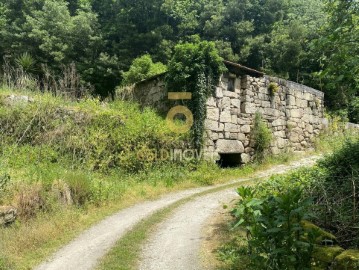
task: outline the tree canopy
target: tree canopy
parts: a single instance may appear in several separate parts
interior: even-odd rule
[[[0,61],[7,60],[14,64],[19,57],[26,53],[33,58],[35,67],[32,72],[37,76],[45,76],[41,67],[45,65],[54,72],[60,72],[63,66],[75,63],[83,81],[93,85],[97,94],[105,96],[113,92],[117,85],[126,83],[129,74],[135,70],[129,71],[134,60],[144,55],[149,55],[154,62],[160,62],[167,65],[172,57],[176,44],[191,41],[195,34],[202,40],[214,42],[221,57],[257,69],[301,83],[307,84],[325,91],[328,105],[334,108],[346,108],[353,97],[358,96],[358,39],[358,0],[346,0],[145,0],[134,1],[126,0],[0,0]]]

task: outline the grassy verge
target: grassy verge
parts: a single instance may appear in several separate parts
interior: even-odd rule
[[[221,169],[215,166],[204,164],[194,171],[190,171],[182,167],[167,169],[162,168],[149,172],[145,175],[139,174],[127,177],[114,182],[112,186],[113,190],[112,198],[100,204],[88,204],[81,207],[77,207],[73,205],[67,206],[63,206],[55,205],[51,210],[39,212],[36,216],[26,221],[22,221],[6,228],[0,228],[0,255],[3,260],[3,269],[27,269],[35,266],[55,251],[61,246],[67,243],[82,231],[101,220],[107,216],[141,201],[154,199],[166,193],[207,185],[211,185],[223,183],[238,177],[245,177],[255,172],[268,168],[270,163],[259,165],[253,164],[246,167],[233,169]],[[108,181],[113,183],[112,175],[108,179],[103,178],[104,181]],[[280,163],[278,159],[276,163]]]

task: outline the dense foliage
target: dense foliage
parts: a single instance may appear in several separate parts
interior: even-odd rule
[[[164,120],[153,111],[147,109],[141,112],[136,105],[119,101],[108,104],[102,104],[97,100],[85,100],[73,108],[64,105],[65,101],[47,96],[41,96],[34,102],[25,106],[21,103],[11,106],[11,101],[6,101],[6,96],[0,96],[0,146],[4,155],[11,152],[14,147],[14,155],[22,155],[23,150],[36,153],[33,157],[29,157],[29,162],[39,154],[46,161],[50,163],[64,162],[64,160],[70,160],[73,167],[105,172],[114,169],[136,172],[155,165],[157,157],[153,149],[171,149],[179,143],[181,138],[171,132],[165,124]]]
[[[234,219],[234,228],[244,229],[244,234],[247,244],[240,247],[245,249],[244,255],[249,257],[248,265],[244,264],[244,266],[239,269],[310,269],[311,261],[311,255],[313,251],[315,239],[317,235],[315,230],[307,230],[303,224],[306,220],[310,220],[313,216],[312,205],[312,199],[305,196],[303,189],[309,187],[312,182],[314,177],[319,174],[317,170],[301,170],[284,176],[273,176],[267,182],[259,184],[254,187],[242,187],[237,190],[240,198],[232,211]],[[238,250],[234,252],[242,252]]]
[[[195,43],[186,43],[177,45],[173,56],[168,65],[168,72],[166,76],[167,86],[170,92],[188,92],[192,93],[192,98],[189,102],[189,106],[193,115],[194,121],[192,131],[194,143],[193,144],[196,149],[200,149],[202,145],[205,119],[206,119],[206,103],[209,96],[213,95],[219,80],[221,74],[225,69],[222,58],[219,56],[214,43],[205,41],[200,41],[198,37],[192,37],[195,39]]]
[[[189,41],[193,35],[198,35],[202,40],[213,41],[222,57],[242,64],[319,88],[326,92],[328,104],[335,108],[346,108],[351,98],[358,95],[358,1],[330,0],[291,0],[250,1],[246,0],[151,0],[143,1],[109,0],[0,0],[0,61],[4,62],[3,57],[12,64],[18,66],[16,59],[25,58],[24,53],[32,57],[33,61],[21,67],[42,81],[49,73],[54,76],[62,72],[63,67],[74,62],[83,82],[91,83],[97,93],[104,96],[114,91],[115,87],[128,79],[125,75],[134,59],[147,54],[151,55],[153,61],[168,64],[173,55],[175,46],[179,43]]]
[[[126,85],[133,84],[142,80],[147,79],[155,75],[160,74],[166,72],[166,66],[161,63],[162,62],[154,63],[153,62],[150,55],[144,55],[140,57],[135,59],[132,64],[129,70],[129,71],[123,73],[123,84]]]
[[[359,142],[357,138],[346,141],[340,149],[320,160],[314,168],[304,168],[288,175],[274,176],[267,181],[252,187],[242,187],[237,190],[240,198],[231,212],[234,218],[232,227],[236,229],[240,240],[223,247],[220,254],[223,260],[231,260],[230,265],[235,269],[310,269],[316,264],[317,269],[342,269],[334,266],[340,262],[334,260],[336,256],[322,255],[331,250],[339,253],[345,248],[358,249],[358,195],[357,190],[359,175]],[[329,244],[329,250],[324,248]]]
[[[353,141],[347,141],[343,148],[335,152],[334,154],[319,162],[319,166],[324,172],[323,177],[319,178],[312,196],[316,198],[316,202],[319,207],[317,211],[318,223],[325,228],[336,234],[340,243],[345,246],[359,248],[359,232],[357,226],[359,219],[359,213],[358,209],[359,195],[357,188],[359,184],[359,139]]]
[[[264,159],[266,153],[269,149],[272,139],[272,133],[265,122],[264,123],[262,115],[258,111],[255,115],[253,131],[252,138],[253,136],[254,144],[255,156],[256,160],[261,161]]]

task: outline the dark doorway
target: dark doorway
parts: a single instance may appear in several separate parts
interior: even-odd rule
[[[228,168],[239,167],[241,164],[241,154],[237,153],[235,154],[220,154],[220,160],[216,163],[222,168]]]

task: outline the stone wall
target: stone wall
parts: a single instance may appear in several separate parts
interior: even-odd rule
[[[235,154],[239,158],[238,163],[246,163],[253,159],[254,153],[254,141],[252,137],[255,114],[259,112],[272,131],[273,137],[270,151],[274,154],[290,149],[296,151],[302,151],[312,147],[315,136],[319,134],[322,128],[324,93],[306,86],[274,77],[262,76],[253,77],[248,75],[227,73],[222,75],[214,97],[209,98],[207,102],[207,114],[204,152],[207,157],[217,160],[224,154]],[[156,108],[165,115],[175,105],[174,101],[169,101],[167,96],[168,92],[163,81],[163,75],[138,83],[133,93],[133,98],[143,106],[150,106]],[[277,84],[279,90],[275,93],[271,93],[268,86],[272,83]]]
[[[166,89],[164,79],[164,74],[148,79],[136,84],[133,92],[131,97],[127,97],[127,99],[132,99],[138,102],[143,107],[149,106],[157,109],[161,113],[165,114],[169,111],[170,106],[168,98],[168,92]]]
[[[205,141],[205,152],[207,156],[218,159],[221,154],[241,154],[240,163],[248,163],[253,157],[254,153],[252,136],[255,113],[259,111],[274,135],[270,150],[275,155],[287,149],[301,151],[312,147],[315,136],[320,134],[322,127],[324,93],[314,89],[292,82],[272,77],[265,76],[257,78],[246,75],[242,76],[237,76],[233,74],[224,74],[216,91],[216,95],[208,100]],[[278,84],[278,92],[271,94],[269,88],[270,83]]]

